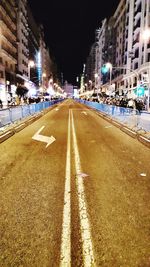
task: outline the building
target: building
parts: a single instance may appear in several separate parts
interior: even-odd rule
[[[126,0],[126,39],[125,44],[126,48],[125,53],[125,63],[124,68],[125,66],[124,85],[127,90],[128,90],[128,94],[132,96],[135,88],[144,81],[148,83],[148,79],[150,75],[150,35],[145,36],[146,30],[150,28],[150,1],[140,0]],[[148,97],[148,89],[146,89],[144,95]]]
[[[110,61],[112,64],[112,76],[113,78],[112,83],[116,84],[115,85],[115,88],[116,94],[121,95],[123,94],[124,87],[123,76],[124,72],[125,56],[126,50],[125,52],[126,40],[126,0],[121,0],[113,16],[114,20],[114,24],[115,40],[115,51],[114,53],[115,57],[113,62],[111,61]]]
[[[25,0],[17,0],[17,36],[18,52],[17,71],[17,75],[18,73],[24,82],[23,76],[24,77],[27,79],[28,79],[28,64],[29,58],[28,39],[28,31],[27,12],[27,1]],[[17,77],[19,78],[19,76]],[[18,80],[19,83],[19,79]]]
[[[30,62],[33,62],[33,66],[28,67],[28,77],[38,88],[40,81],[40,79],[38,73],[38,65],[40,45],[40,35],[39,26],[36,22],[34,18],[30,7],[28,3],[27,7],[28,23],[28,47],[29,51],[28,58],[28,64],[30,64]]]
[[[63,87],[64,92],[65,92],[67,97],[72,97],[74,93],[74,88],[72,84],[68,84],[68,83],[66,80]]]
[[[143,97],[149,98],[150,93],[148,89],[150,86],[150,1],[140,0],[121,0],[114,14],[111,18],[103,20],[100,28],[96,30],[95,41],[90,52],[90,56],[87,60],[87,68],[86,66],[87,77],[92,77],[92,81],[96,83],[98,78],[98,85],[100,85],[102,92],[106,92],[110,95],[112,92],[117,95],[124,95],[128,97],[135,97],[140,96],[138,89],[142,86],[144,86],[144,90]],[[109,63],[109,69],[101,72],[106,63]],[[93,76],[93,75],[95,75],[95,81]]]
[[[0,97],[2,100],[4,105],[6,105],[11,95],[16,89],[15,85],[16,81],[16,76],[17,54],[17,11],[16,9],[15,0],[1,0],[0,3],[0,57]]]

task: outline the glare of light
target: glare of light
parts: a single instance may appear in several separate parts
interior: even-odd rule
[[[49,83],[53,83],[53,79],[51,78],[49,81]]]
[[[108,63],[105,64],[106,68],[111,69],[112,69],[112,64],[108,62]]]
[[[31,68],[32,68],[36,65],[35,64],[33,60],[30,60],[29,63],[28,63]]]
[[[98,78],[98,74],[96,72],[95,74],[95,78]]]
[[[45,77],[46,77],[46,73],[43,73],[42,76]]]
[[[24,86],[27,88],[29,88],[29,84],[26,80],[26,82],[24,82]]]
[[[147,41],[150,37],[150,29],[145,29],[143,32],[142,36],[143,40]]]

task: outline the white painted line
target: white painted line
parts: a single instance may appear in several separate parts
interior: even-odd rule
[[[70,267],[71,265],[71,209],[70,190],[71,164],[71,159],[70,144],[71,140],[70,135],[70,109],[69,111],[68,126],[68,130],[67,149],[66,164],[65,183],[64,203],[63,218],[62,230],[61,247],[60,266],[63,267]]]
[[[32,138],[32,139],[37,141],[46,142],[47,143],[46,148],[56,140],[53,136],[49,137],[48,136],[40,135],[40,133],[44,128],[46,126],[42,126],[34,135]]]
[[[90,229],[90,225],[89,221],[88,216],[86,205],[86,201],[85,197],[83,180],[82,176],[82,172],[80,160],[79,152],[78,148],[76,135],[74,121],[72,110],[71,111],[72,126],[73,138],[73,143],[75,158],[76,178],[77,188],[78,192],[79,210],[80,224],[81,230],[81,234],[83,249],[83,255],[84,267],[89,267],[93,266],[94,262],[94,258],[92,241]]]

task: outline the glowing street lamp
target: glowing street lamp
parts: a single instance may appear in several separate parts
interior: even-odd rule
[[[94,76],[95,78],[95,86],[97,89],[97,84],[98,74],[96,72]]]
[[[110,85],[111,87],[112,74],[112,65],[109,61],[107,64],[106,62],[106,68],[109,70],[110,74]]]
[[[142,39],[146,41],[148,41],[150,37],[150,29],[148,28],[144,30],[142,34]]]

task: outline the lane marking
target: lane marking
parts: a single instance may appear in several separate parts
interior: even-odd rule
[[[77,142],[77,139],[75,129],[73,114],[72,109],[71,111],[71,118],[72,128],[73,140],[73,144],[75,159],[76,179],[77,188],[78,192],[79,210],[80,224],[81,232],[82,244],[84,267],[89,267],[93,265],[94,263],[94,259],[93,248],[90,230],[90,223],[89,223],[87,210],[85,197],[83,180],[82,176],[82,172],[79,153]]]
[[[113,126],[106,126],[103,128],[107,128],[105,129],[110,128]]]
[[[71,129],[70,126],[70,111],[69,109],[68,126],[68,132],[67,147],[66,164],[65,183],[64,203],[63,218],[62,230],[61,245],[60,267],[70,267],[71,265],[71,202],[70,197],[71,199],[70,193],[71,167],[71,154],[70,150],[71,144],[70,146],[71,141],[70,134]]]
[[[56,140],[53,136],[49,137],[48,136],[40,135],[40,133],[44,128],[46,126],[42,126],[34,135],[32,138],[32,139],[37,141],[46,142],[47,143],[46,148]]]

